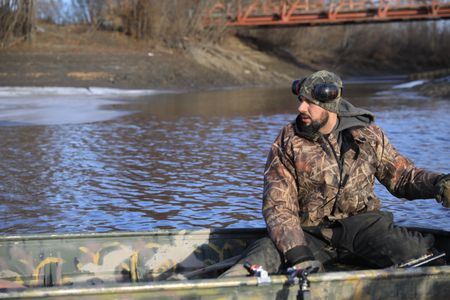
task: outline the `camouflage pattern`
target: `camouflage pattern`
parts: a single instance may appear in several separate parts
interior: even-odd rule
[[[221,230],[183,231],[166,231],[127,233],[81,234],[45,235],[12,237],[0,237],[0,287],[31,287],[88,285],[104,283],[155,281],[159,281],[182,274],[187,274],[192,278],[199,278],[215,276],[224,269],[217,269],[198,271],[238,255],[247,247],[248,243],[264,235],[264,231],[248,231],[233,235],[233,230],[228,230],[226,234],[221,234]],[[229,266],[236,260],[231,260]]]
[[[262,282],[255,277],[246,277],[215,279],[199,279],[175,281],[163,280],[169,273],[185,272],[195,265],[199,267],[227,259],[242,250],[242,246],[266,234],[265,229],[226,229],[228,230],[176,231],[128,233],[111,233],[67,235],[0,237],[2,265],[0,278],[4,281],[21,283],[23,288],[7,289],[0,283],[0,299],[34,299],[38,298],[61,299],[260,299],[298,299],[299,291],[299,284],[289,282],[285,275],[270,276],[270,282]],[[314,274],[309,276],[311,299],[447,299],[450,292],[450,266],[409,269],[393,269],[348,271],[348,266],[341,266],[344,271]],[[450,248],[450,238],[449,233],[434,231],[438,245],[448,252]],[[87,271],[83,267],[90,263],[102,267],[103,271],[97,272]],[[160,255],[154,259],[143,249],[152,249],[154,255],[161,251]],[[153,275],[144,280],[145,269]],[[85,263],[75,268],[81,260]],[[191,263],[203,260],[201,264]],[[136,277],[132,276],[130,271],[135,272]],[[51,277],[55,281],[44,280]]]
[[[448,174],[441,178],[437,184],[437,193],[436,200],[441,203],[444,207],[450,208],[450,174]]]
[[[409,199],[428,198],[436,197],[435,182],[443,175],[416,168],[412,162],[398,153],[378,126],[372,125],[361,128],[352,128],[343,132],[342,149],[348,149],[342,154],[334,133],[330,134],[327,142],[325,137],[319,135],[312,137],[305,136],[297,129],[294,122],[284,127],[272,146],[266,163],[263,202],[263,212],[270,236],[281,252],[285,253],[292,248],[306,245],[304,234],[300,226],[316,226],[326,220],[342,219],[363,212],[380,210],[380,201],[373,192],[375,177],[396,197]],[[343,171],[341,176],[338,161],[332,150],[342,159]]]
[[[329,111],[333,112],[338,113],[339,109],[340,102],[342,98],[341,95],[334,101],[325,103],[317,100],[313,98],[312,94],[312,90],[315,85],[321,83],[332,83],[338,86],[342,90],[343,85],[341,80],[339,76],[329,71],[322,70],[314,73],[307,77],[302,84],[300,90],[299,96],[307,99],[311,102]]]

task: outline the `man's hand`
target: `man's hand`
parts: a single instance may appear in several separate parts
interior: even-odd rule
[[[324,268],[321,262],[317,260],[308,260],[297,264],[293,267],[298,270],[302,270],[306,269],[310,267],[314,269],[314,268],[318,268],[318,271],[316,272],[324,272]]]
[[[447,174],[441,179],[439,181],[436,186],[437,186],[437,191],[436,200],[441,203],[444,207],[449,208],[450,208],[450,174]]]

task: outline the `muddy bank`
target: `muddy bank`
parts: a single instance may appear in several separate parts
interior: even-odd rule
[[[446,76],[446,77],[439,78],[424,82],[424,83],[415,87],[414,90],[420,94],[425,96],[441,98],[450,99],[450,76]]]
[[[345,79],[351,77],[393,75],[393,71],[387,70],[382,72],[368,69],[358,70],[357,67],[336,70],[330,65],[314,65],[302,64],[289,58],[287,54],[271,50],[265,51],[255,45],[244,42],[237,37],[230,35],[219,45],[205,45],[187,42],[183,49],[169,49],[156,44],[140,43],[121,37],[98,35],[79,41],[63,38],[40,38],[39,42],[21,43],[9,48],[0,50],[0,86],[32,86],[105,87],[127,89],[157,89],[200,90],[233,87],[263,86],[268,87],[289,86],[292,79],[306,75],[317,69],[325,69],[336,71]],[[414,89],[427,96],[442,97],[450,97],[449,81],[436,79]]]
[[[176,50],[159,47],[148,47],[140,45],[133,47],[116,46],[58,45],[53,44],[39,45],[22,44],[12,48],[0,50],[0,86],[64,86],[81,87],[98,86],[102,87],[154,89],[204,89],[234,86],[273,86],[287,84],[291,78],[305,74],[310,71],[290,64],[275,57],[256,50],[243,44],[237,38],[231,37],[222,45],[211,46],[192,44],[181,50]]]

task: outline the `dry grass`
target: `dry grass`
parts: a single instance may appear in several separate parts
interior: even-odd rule
[[[206,10],[216,1],[212,0],[109,0],[102,1],[88,0],[71,0],[73,12],[69,15],[63,15],[63,2],[59,0],[52,0],[37,2],[33,0],[7,0],[0,2],[0,42],[2,47],[10,46],[18,38],[31,40],[32,33],[36,33],[32,28],[38,28],[35,18],[36,14],[36,3],[40,12],[48,15],[46,22],[53,23],[60,19],[67,20],[62,25],[74,24],[79,25],[87,25],[88,33],[103,31],[112,31],[137,40],[160,44],[172,48],[184,48],[187,42],[196,41],[216,41],[222,37],[226,27],[217,26],[213,28],[204,28],[201,23]],[[74,40],[80,38],[74,36]]]
[[[70,72],[66,74],[68,77],[73,78],[79,80],[83,80],[87,81],[96,80],[100,79],[100,80],[104,79],[108,79],[113,77],[113,75],[109,73],[105,72]]]

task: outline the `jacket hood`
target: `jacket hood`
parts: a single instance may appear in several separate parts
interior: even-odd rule
[[[338,119],[338,123],[336,127],[333,131],[336,133],[354,127],[363,127],[368,126],[374,122],[375,117],[370,111],[360,108],[356,107],[346,100],[342,98],[339,108]],[[300,136],[305,137],[311,140],[317,140],[321,135],[317,132],[313,132],[309,126],[304,126],[301,122],[298,115],[294,123],[293,121],[296,134]]]
[[[355,127],[364,127],[369,125],[373,123],[376,117],[369,111],[361,108],[356,107],[343,98],[340,104],[338,116],[339,122],[337,126],[334,131],[337,132],[350,128]]]

